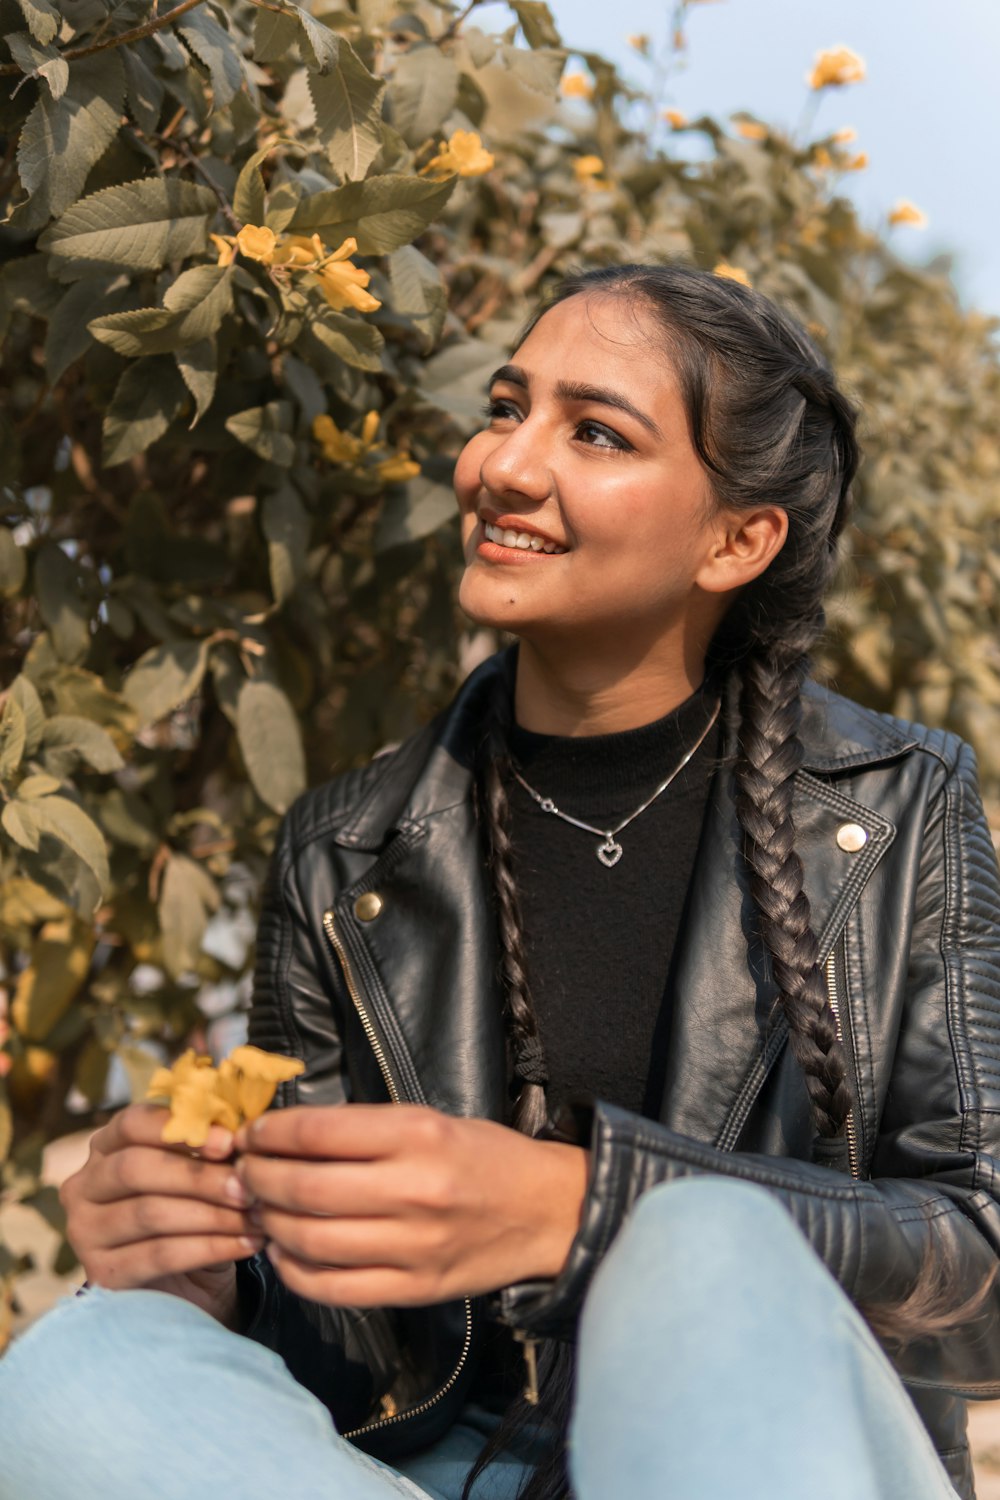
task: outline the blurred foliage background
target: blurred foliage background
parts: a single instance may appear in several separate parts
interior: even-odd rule
[[[544,3],[512,3],[504,32],[477,27],[476,4],[211,0],[0,0],[0,609],[0,1155],[3,1193],[60,1226],[59,1201],[39,1175],[44,1142],[104,1118],[185,1043],[223,1052],[242,1037],[257,896],[280,815],[299,791],[404,736],[446,700],[478,650],[453,605],[460,553],[449,478],[455,454],[479,419],[484,383],[545,286],[578,265],[675,257],[745,279],[799,313],[864,408],[867,461],[820,673],[869,705],[955,728],[978,747],[988,796],[1000,793],[1000,459],[996,325],[960,307],[947,275],[904,265],[836,190],[843,174],[865,166],[857,144],[804,125],[795,139],[749,117],[685,119],[629,87],[600,55],[572,55]],[[0,1243],[0,1347],[26,1262]],[[814,93],[849,86],[851,65],[835,59],[814,76]]]

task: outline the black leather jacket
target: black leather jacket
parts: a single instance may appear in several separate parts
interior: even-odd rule
[[[591,1149],[590,1183],[578,1236],[558,1280],[507,1287],[497,1298],[502,1317],[527,1334],[571,1338],[590,1277],[638,1195],[655,1183],[692,1174],[721,1174],[761,1184],[776,1193],[852,1301],[892,1301],[907,1291],[929,1244],[950,1257],[956,1303],[984,1287],[995,1270],[1000,1237],[1000,881],[969,748],[950,735],[880,716],[816,687],[808,687],[803,730],[806,763],[796,778],[795,821],[813,919],[848,1056],[855,1104],[850,1123],[851,1178],[810,1162],[812,1130],[801,1076],[776,1018],[766,966],[749,963],[744,926],[747,896],[727,770],[715,776],[692,882],[689,920],[678,940],[667,1079],[659,1122],[597,1102],[581,1118],[581,1141]],[[496,933],[472,809],[470,759],[484,700],[504,666],[498,656],[476,671],[441,718],[392,752],[301,797],[282,823],[261,923],[251,1041],[306,1059],[304,1076],[283,1088],[282,1104],[407,1100],[461,1115],[503,1118],[507,1086]],[[240,1270],[246,1333],[281,1353],[295,1376],[322,1399],[351,1440],[386,1459],[435,1440],[453,1420],[468,1388],[483,1308],[474,1302],[375,1312],[324,1308],[287,1293],[260,1256]],[[960,1495],[973,1496],[963,1397],[1000,1397],[1000,1288],[974,1321],[940,1337],[925,1337],[894,1357]]]

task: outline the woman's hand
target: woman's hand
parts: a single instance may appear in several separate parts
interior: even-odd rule
[[[92,1137],[89,1157],[83,1168],[64,1182],[60,1195],[67,1214],[67,1235],[91,1283],[109,1288],[143,1288],[167,1291],[186,1298],[232,1327],[236,1317],[235,1261],[262,1247],[264,1237],[246,1220],[246,1198],[227,1158],[232,1153],[233,1135],[216,1126],[197,1156],[184,1146],[165,1146],[159,1137],[169,1112],[162,1107],[136,1103],[124,1109]]]
[[[452,1117],[419,1105],[359,1105],[290,1108],[269,1113],[237,1134],[237,1173],[256,1202],[250,1216],[268,1238],[267,1252],[285,1286],[313,1301],[344,1306],[419,1305],[490,1291],[522,1279],[555,1277],[563,1266],[578,1225],[587,1182],[588,1154],[580,1148],[532,1139],[490,1121]]]

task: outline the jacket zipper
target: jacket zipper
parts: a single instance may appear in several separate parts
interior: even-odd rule
[[[381,1042],[354,977],[344,946],[336,929],[334,914],[331,908],[323,914],[323,927],[343,973],[347,988],[375,1057],[392,1103],[402,1103],[404,1095],[393,1076]],[[342,1434],[344,1438],[349,1440],[424,1414],[446,1396],[456,1383],[468,1359],[472,1336],[472,1310],[471,1299],[463,1299],[465,1314],[465,1334],[457,1365],[448,1379],[432,1396],[418,1405],[397,1412],[390,1398],[383,1398],[385,1416]]]
[[[836,969],[836,951],[834,947],[826,959],[825,969],[829,1004],[834,1017],[838,1041],[844,1046],[844,1037],[840,1011]],[[846,1119],[845,1129],[851,1175],[856,1179],[860,1178],[859,1154],[853,1105]]]

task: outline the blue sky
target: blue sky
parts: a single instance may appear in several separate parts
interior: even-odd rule
[[[953,254],[956,279],[965,302],[1000,316],[1000,34],[1000,0],[816,0],[696,0],[688,9],[686,67],[669,78],[667,103],[692,116],[705,111],[723,116],[740,108],[789,129],[799,122],[808,93],[804,78],[818,49],[844,44],[862,55],[867,65],[866,82],[826,91],[815,122],[818,134],[849,124],[858,130],[857,149],[869,152],[870,168],[844,178],[840,190],[852,196],[867,224],[878,225],[896,199],[911,199],[929,216],[927,230],[893,228],[893,241],[900,254],[919,261],[944,251]],[[674,9],[669,0],[630,0],[618,6],[603,0],[549,0],[566,43],[611,56],[631,79],[642,83],[648,75],[625,39],[629,33],[647,33],[662,43]]]

